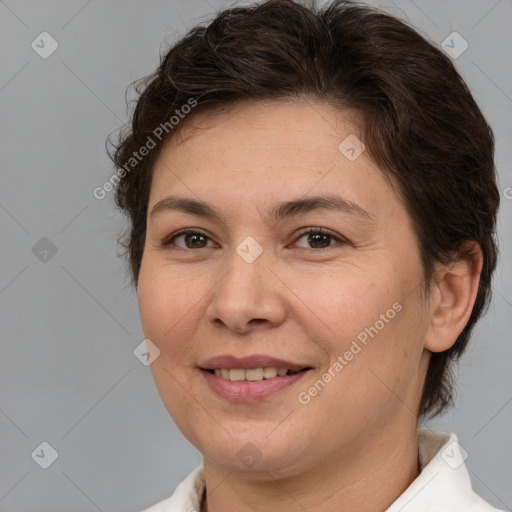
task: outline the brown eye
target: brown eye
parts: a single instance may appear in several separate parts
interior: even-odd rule
[[[330,231],[323,228],[318,228],[314,229],[310,229],[302,233],[297,240],[307,236],[307,242],[310,246],[304,248],[319,249],[325,249],[330,247],[334,244],[330,243],[334,240],[341,244],[346,243],[342,239],[335,235]]]
[[[206,247],[209,239],[206,235],[202,233],[197,231],[187,230],[183,230],[176,233],[162,242],[162,247],[167,248],[173,245],[183,249],[201,249]],[[185,245],[176,244],[176,240],[183,239]]]

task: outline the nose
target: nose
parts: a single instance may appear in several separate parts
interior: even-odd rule
[[[284,298],[281,294],[285,288],[268,267],[268,262],[262,253],[253,263],[246,262],[235,252],[230,261],[231,265],[225,276],[218,283],[206,313],[207,319],[218,326],[222,325],[240,334],[246,333],[256,329],[263,329],[280,325],[286,317],[286,310]]]

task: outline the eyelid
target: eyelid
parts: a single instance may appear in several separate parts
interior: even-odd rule
[[[318,249],[300,247],[303,249],[309,249],[318,252],[324,250],[351,243],[347,239],[330,230],[326,228],[310,226],[305,228],[299,232],[295,238],[293,244],[299,239],[306,234],[313,233],[320,233],[324,235],[327,235],[334,239],[339,243],[331,245],[324,248]]]
[[[303,236],[310,233],[318,233],[327,235],[338,242],[338,243],[319,249],[303,247],[299,247],[302,249],[308,249],[317,252],[351,243],[347,239],[326,228],[310,226],[304,228],[296,235],[292,244],[294,244]],[[206,232],[199,228],[183,228],[173,233],[169,236],[164,238],[161,242],[161,246],[164,248],[174,245],[177,249],[190,250],[199,250],[195,249],[183,248],[175,245],[173,242],[178,236],[189,234],[199,234],[205,236],[209,241],[213,241],[211,237]],[[207,248],[202,246],[201,250]]]
[[[184,228],[174,232],[170,235],[163,238],[161,242],[161,247],[166,248],[173,245],[178,249],[189,250],[195,250],[193,249],[183,248],[175,245],[173,241],[179,236],[187,234],[198,234],[202,235],[212,241],[211,237],[204,231],[199,228]]]

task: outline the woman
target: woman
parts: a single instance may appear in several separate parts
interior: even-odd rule
[[[144,82],[129,131],[121,136],[114,157],[117,168],[116,202],[131,220],[125,240],[153,377],[164,404],[185,437],[203,454],[203,464],[194,470],[170,497],[146,512],[298,510],[322,511],[495,511],[472,491],[464,460],[466,455],[455,435],[418,427],[418,420],[435,416],[452,404],[451,363],[463,353],[474,325],[488,304],[496,261],[495,224],[499,200],[493,160],[494,142],[491,130],[449,57],[400,21],[384,13],[346,1],[336,1],[319,10],[288,0],[272,0],[254,6],[227,10],[205,27],[196,27],[165,55],[158,70]]]

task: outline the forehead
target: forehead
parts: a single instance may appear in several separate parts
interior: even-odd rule
[[[217,113],[207,111],[192,115],[190,120],[185,119],[178,135],[169,139],[166,144],[176,147],[192,144],[196,147],[204,145],[218,144],[221,149],[232,144],[238,147],[257,147],[259,141],[261,147],[289,150],[301,152],[301,149],[322,151],[333,145],[337,147],[344,132],[357,134],[361,140],[359,133],[362,127],[359,114],[353,110],[340,110],[327,103],[305,97],[297,100],[284,99],[280,100],[252,101],[235,104],[227,110]]]
[[[393,193],[381,170],[376,166],[364,148],[359,120],[355,112],[341,111],[326,103],[306,99],[299,101],[259,102],[243,104],[221,114],[200,113],[185,122],[181,130],[167,140],[154,166],[149,210],[167,194],[178,192],[188,197],[209,198],[222,207],[236,205],[240,208],[249,203],[275,203],[289,197],[294,198],[312,195],[338,193],[370,212],[375,204],[389,202]]]

